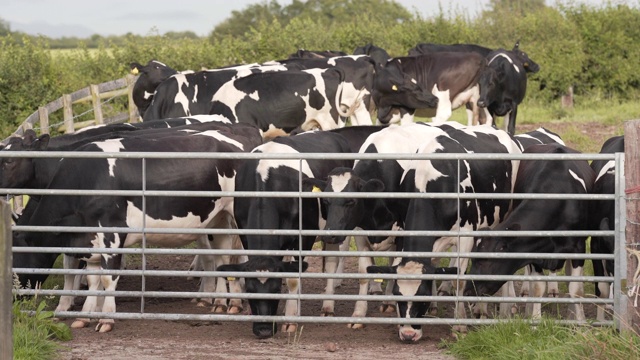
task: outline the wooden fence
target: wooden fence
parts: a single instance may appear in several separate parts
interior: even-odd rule
[[[52,126],[49,121],[49,115],[54,112],[62,109],[64,122],[62,126],[56,127],[56,130],[66,133],[71,133],[80,128],[97,124],[123,122],[137,122],[139,117],[137,108],[133,102],[132,93],[133,86],[137,77],[131,74],[123,78],[95,85],[91,85],[70,94],[66,94],[59,98],[39,108],[26,119],[11,136],[22,136],[27,129],[39,128],[42,134],[49,133]],[[109,100],[121,96],[128,96],[128,110],[107,118],[103,117],[103,100]],[[94,119],[78,122],[75,121],[73,109],[73,105],[79,104],[91,102],[94,115]]]

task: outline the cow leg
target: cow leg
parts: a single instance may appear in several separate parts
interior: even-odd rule
[[[290,299],[286,301],[285,308],[285,316],[298,316],[300,312],[297,299]],[[290,295],[297,295],[299,292],[299,278],[287,278],[286,282]],[[282,331],[290,333],[297,331],[297,324],[291,323],[286,323],[282,325]]]
[[[499,310],[501,318],[508,318],[518,313],[518,309],[516,303],[500,303]],[[515,287],[513,281],[507,281],[501,289],[503,297],[515,297]]]
[[[333,257],[324,257],[324,267],[323,271],[327,274],[334,274],[337,272],[339,265],[338,263],[340,258],[332,256]],[[335,300],[324,300],[322,304],[321,312],[321,316],[334,316],[334,310]],[[334,283],[335,279],[331,278],[327,278],[327,282],[325,290],[325,295],[334,295],[335,285]],[[324,248],[328,251],[336,251],[340,249],[340,244],[325,244]],[[346,239],[343,243],[348,242]]]
[[[510,135],[514,135],[515,133],[516,118],[517,112],[517,105],[514,104],[512,110],[505,117],[505,129]]]
[[[530,294],[534,297],[543,297],[546,290],[547,281],[529,281],[530,290]],[[530,315],[534,319],[541,319],[541,303],[532,303],[530,307],[527,307],[527,311],[526,315]],[[539,276],[543,275],[543,272],[539,271],[532,265],[530,268],[530,274],[535,276]],[[528,312],[530,308],[530,313]]]
[[[584,294],[583,283],[581,282],[569,282],[569,293],[571,298],[583,298]],[[584,260],[567,260],[567,262],[571,262],[571,276],[583,276],[584,270]],[[583,305],[577,302],[574,306],[574,314],[575,320],[580,321],[585,321],[586,319],[584,312]]]
[[[484,120],[485,121],[480,123],[482,124],[486,124],[490,126],[495,126],[495,121],[493,117],[489,112],[487,108],[484,108],[479,118]]]
[[[351,317],[365,317],[367,313],[367,300],[358,300],[355,304],[354,311]],[[358,251],[367,251],[371,250],[368,238],[364,236],[354,236],[356,247]],[[373,259],[368,256],[363,256],[358,258],[358,270],[360,274],[367,274],[366,267],[373,265]],[[361,279],[359,281],[359,296],[366,296],[368,293],[370,279]],[[346,326],[353,329],[360,329],[364,327],[365,324],[351,323]]]
[[[191,265],[196,269],[200,269],[204,271],[215,271],[215,261],[213,255],[197,255],[194,259]],[[205,276],[200,279],[199,292],[212,292],[216,289],[214,284],[217,279],[207,276]],[[211,244],[207,236],[203,235],[198,238],[197,243],[199,249],[211,249]],[[200,298],[196,300],[199,307],[211,306],[213,300],[210,298]]]
[[[119,276],[105,275],[100,277],[103,288],[107,291],[115,291],[117,287]],[[104,296],[103,298],[104,302],[103,302],[101,311],[107,313],[115,313],[116,309],[115,296]],[[102,333],[109,332],[113,329],[114,323],[114,319],[108,319],[104,318],[99,320],[98,324],[94,330]]]
[[[82,312],[95,312],[97,303],[97,296],[93,295],[89,295],[86,299],[82,308]],[[101,289],[100,275],[86,275],[88,286],[90,291],[96,291]],[[71,324],[71,328],[82,328],[87,326],[90,322],[90,318],[78,318]],[[102,268],[99,263],[87,261],[87,270],[101,270]]]
[[[230,299],[228,308],[227,305],[226,299],[222,298],[216,298],[213,303],[212,313],[222,313],[226,312],[232,314],[240,313],[243,310],[242,299]],[[216,249],[222,249],[231,250],[240,243],[236,235],[215,235],[213,242],[212,247]],[[229,289],[232,292],[241,292],[242,285],[241,281],[235,278],[228,278],[218,277],[216,283],[215,292],[220,293],[227,292],[227,280],[229,283]],[[213,257],[213,263],[209,266],[213,267],[222,265],[231,264],[235,257],[228,255],[217,255]],[[230,224],[226,224],[225,227],[230,228]],[[221,228],[221,226],[216,226],[216,228]]]
[[[556,281],[549,281],[547,284],[547,293],[548,297],[552,297],[555,298],[559,297],[559,291],[558,282]],[[550,271],[549,276],[549,277],[553,278],[557,277],[557,272],[553,271]],[[568,264],[568,262],[565,263]]]
[[[460,237],[459,244],[460,252],[471,252],[473,245],[473,237]],[[455,310],[456,318],[461,319],[466,319],[466,310],[464,304],[460,302],[456,302],[455,306]],[[468,266],[469,258],[456,258],[456,261],[458,261],[458,274],[464,274]],[[462,296],[464,291],[465,281],[458,280],[456,281],[457,287],[456,291],[458,296]],[[453,327],[453,330],[457,332],[466,333],[467,331],[467,325],[458,325]]]
[[[341,274],[345,273],[344,272],[345,260],[347,259],[344,257],[339,257],[338,262],[338,267],[336,273]],[[350,247],[350,241],[345,240],[345,241],[340,244],[339,251],[344,252],[348,252]],[[334,279],[334,289],[340,287],[342,284],[342,279]]]
[[[81,275],[74,275],[64,274],[64,290],[79,290]],[[68,311],[71,307],[74,301],[74,295],[62,295],[60,298],[59,303],[55,311]],[[64,269],[70,269],[77,270],[80,262],[80,260],[72,256],[63,255],[63,265]]]
[[[611,293],[611,285],[606,282],[596,282],[595,285],[595,292],[597,297],[602,299],[609,298]],[[598,277],[601,276],[605,276],[606,268],[606,260],[593,260],[594,276]],[[597,321],[605,321],[605,305],[597,305]],[[611,274],[606,274],[607,276],[611,276]],[[593,251],[593,244],[592,246],[592,253]]]

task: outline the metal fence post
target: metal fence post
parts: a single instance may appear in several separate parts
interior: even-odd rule
[[[12,302],[13,298],[12,291],[13,287],[12,260],[11,219],[11,211],[10,207],[6,201],[0,199],[0,359],[13,359],[12,312]]]

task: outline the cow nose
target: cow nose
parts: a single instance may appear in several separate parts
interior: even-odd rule
[[[327,244],[338,244],[345,240],[345,237],[343,236],[338,236],[326,235],[322,235],[324,236],[320,236],[320,240]]]
[[[483,100],[478,100],[477,105],[481,108],[485,108],[486,106],[486,102]]]
[[[419,340],[419,333],[413,329],[412,328],[406,329],[404,328],[400,330],[399,335],[401,341],[415,341]]]

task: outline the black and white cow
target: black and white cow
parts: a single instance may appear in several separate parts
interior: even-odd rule
[[[324,221],[317,198],[303,198],[300,205],[297,198],[236,197],[234,207],[239,229],[298,229],[301,222],[303,229],[320,229],[324,227]],[[333,168],[351,166],[352,160],[308,160],[263,159],[247,161],[238,171],[236,178],[236,191],[286,191],[294,193],[299,191],[301,180],[308,178],[325,178]],[[344,135],[331,131],[312,131],[289,137],[279,137],[254,149],[254,153],[351,153],[352,146]],[[304,251],[310,250],[316,240],[316,236],[303,236],[301,240],[297,236],[275,235],[244,235],[242,237],[244,248],[266,250],[299,249],[299,240]],[[248,262],[236,265],[221,266],[217,270],[226,271],[255,271],[269,272],[298,271],[300,264],[284,262],[282,257],[250,256]],[[279,293],[283,281],[278,278],[252,278],[245,278],[247,293]],[[279,300],[249,299],[251,310],[253,315],[275,315]],[[260,338],[273,336],[277,328],[270,322],[254,322],[253,333]],[[287,300],[285,310],[286,317],[295,315],[299,312],[296,300]],[[325,263],[325,272],[335,272],[338,266],[337,259],[326,258]],[[299,291],[298,279],[290,278],[287,282],[289,293],[295,294]],[[296,330],[296,324],[283,324],[283,330],[291,332]],[[326,292],[333,292],[332,281],[328,281]],[[338,250],[338,244],[329,244],[326,249]],[[303,191],[311,191],[311,186],[304,185]],[[369,127],[369,131],[377,131],[376,127]],[[298,211],[301,205],[302,214]],[[307,265],[302,265],[303,271]]]
[[[482,46],[475,44],[446,44],[424,43],[419,43],[408,51],[408,56],[417,56],[435,53],[446,52],[459,52],[468,53],[473,52],[478,53],[485,57],[492,51],[492,49]]]
[[[342,117],[350,115],[341,109],[344,86],[344,72],[336,67],[329,69],[309,69],[298,71],[257,73],[228,82],[220,87],[219,91],[214,95],[212,105],[209,113],[225,117],[235,122],[244,122],[253,124],[266,132],[271,126],[289,132],[299,127],[303,130],[317,129],[328,130],[345,126],[345,122]]]
[[[491,230],[527,231],[588,230],[589,226],[588,221],[589,201],[576,199],[514,199],[513,209],[505,220]],[[530,194],[545,194],[549,193],[570,194],[586,194],[592,192],[595,175],[587,162],[582,160],[521,160],[513,193]],[[495,237],[484,236],[475,238],[473,252],[486,253],[584,253],[586,249],[586,236],[558,237],[517,236]],[[541,259],[501,259],[473,258],[469,274],[478,275],[512,275],[519,269],[528,265],[534,265],[536,272],[541,269],[558,270],[565,264],[565,260]],[[467,281],[464,292],[464,296],[491,296],[503,285],[504,281],[476,281]],[[569,154],[578,152],[559,144],[532,145],[523,152],[527,154]],[[568,265],[566,269],[573,276],[582,276],[584,260],[574,260],[566,262],[571,264],[571,270]],[[582,282],[569,282],[569,293],[572,298],[584,297]],[[546,282],[532,282],[533,296],[540,297],[544,294]],[[576,320],[585,321],[582,304],[575,304],[574,312]],[[533,316],[539,318],[541,314],[541,307],[539,303],[533,305]]]
[[[593,188],[593,193],[598,194],[615,194],[615,178],[616,168],[614,160],[594,160],[590,165],[596,175],[596,179]],[[593,230],[615,230],[615,201],[611,200],[604,201],[590,201],[590,218],[589,222]],[[596,253],[613,254],[615,249],[615,241],[614,237],[608,236],[591,236],[591,253]],[[594,276],[614,276],[614,262],[611,260],[593,260]],[[624,152],[624,136],[615,136],[607,140],[603,145],[600,153],[611,153]],[[604,282],[595,283],[595,289],[596,295],[600,298],[609,298],[612,294],[610,283]],[[597,311],[597,318],[600,322],[605,320],[605,312],[603,307],[598,306]]]
[[[264,64],[282,64],[288,67],[296,65],[309,69],[316,69],[339,68],[345,73],[343,92],[341,98],[341,105],[345,111],[350,108],[353,113],[350,117],[352,125],[361,125],[372,124],[371,115],[379,106],[435,107],[438,99],[429,93],[425,93],[411,78],[394,68],[387,69],[378,64],[376,58],[364,55],[345,56],[322,59],[291,59],[269,62]]]
[[[436,123],[440,123],[449,119],[454,109],[469,103],[471,107],[469,114],[469,125],[478,124],[479,120],[479,109],[476,104],[480,96],[480,90],[478,84],[481,74],[486,70],[487,62],[482,55],[474,53],[442,52],[416,56],[391,58],[386,64],[384,68],[388,70],[393,69],[405,74],[409,77],[426,92],[437,98],[437,104],[435,116],[431,119]],[[378,119],[381,123],[398,122],[404,123],[412,122],[416,107],[395,107],[378,104]]]
[[[476,105],[486,110],[486,120],[489,124],[493,124],[493,118],[497,116],[505,116],[505,129],[511,134],[515,134],[515,129],[517,110],[518,105],[522,102],[526,93],[527,79],[527,72],[535,73],[539,71],[539,65],[529,58],[527,54],[519,50],[517,45],[510,51],[500,49],[493,51],[487,55],[487,68],[479,79],[480,95]]]
[[[157,86],[152,102],[146,111],[142,116],[144,121],[151,120],[209,114],[213,96],[220,88],[224,84],[235,79],[255,73],[274,71],[287,71],[287,67],[280,65],[263,66],[259,64],[248,64],[181,74],[176,74],[170,77]]]
[[[7,144],[0,147],[0,151],[71,151],[92,142],[143,134],[153,134],[158,137],[175,135],[179,131],[192,133],[228,127],[223,124],[219,125],[218,117],[206,115],[192,117],[169,119],[129,124],[131,123],[100,125],[84,129],[75,133],[51,137],[47,133],[38,137],[33,130],[27,130],[23,137],[12,137],[7,140]],[[10,158],[6,157],[0,159],[0,187],[7,188],[46,188],[57,168],[60,158],[34,158],[22,157]]]
[[[513,187],[513,175],[518,167],[518,161],[500,160],[435,160],[413,160],[409,165],[409,170],[404,176],[413,180],[414,191],[422,193],[458,192],[463,193],[509,193]],[[430,198],[411,198],[407,207],[404,228],[410,231],[424,230],[439,231],[475,230],[483,226],[492,226],[500,222],[504,218],[510,207],[510,201],[502,199],[464,199]],[[498,153],[519,153],[519,149],[506,132],[495,130],[487,126],[478,126],[473,128],[451,129],[423,143],[418,153],[425,154],[439,153],[464,154],[469,152]],[[403,251],[412,252],[436,252],[443,251],[455,244],[461,252],[469,252],[473,245],[473,238],[464,237],[410,236],[403,239]],[[367,272],[374,273],[420,274],[433,273],[432,259],[403,257],[397,265],[385,267],[368,267]],[[393,294],[407,296],[432,295],[432,280],[397,280]],[[398,301],[398,315],[403,318],[419,318],[425,316],[430,302]],[[417,341],[423,336],[420,325],[402,325],[399,331],[399,338],[404,341]],[[466,317],[464,306],[456,303],[456,316],[461,319]],[[466,270],[468,259],[461,258],[458,263],[458,271],[462,272]],[[453,328],[462,331],[467,330],[462,325]]]
[[[136,62],[132,62],[130,65],[131,72],[135,75],[140,74],[134,85],[132,92],[133,103],[137,106],[140,115],[143,115],[151,103],[153,98],[154,93],[158,85],[162,82],[178,72],[163,63],[156,60],[150,60],[146,65],[142,65]]]
[[[139,228],[144,224],[148,228],[184,227],[189,228],[234,228],[232,197],[147,197],[145,202],[146,216],[142,212],[142,196],[111,196],[89,195],[79,196],[43,195],[26,225],[110,227]],[[144,136],[108,140],[85,145],[76,151],[137,152],[141,151],[172,152],[237,152],[248,151],[263,141],[256,127],[233,123],[224,129],[158,139]],[[235,160],[197,159],[146,159],[146,190],[159,190],[233,191],[237,164]],[[142,190],[141,159],[118,158],[101,159],[63,158],[47,189],[126,190]],[[19,232],[14,235],[14,246],[33,247],[57,245],[62,247],[117,248],[136,244],[142,240],[141,233],[95,233]],[[231,248],[235,242],[233,237],[215,235],[212,246],[206,236],[195,234],[145,234],[148,245],[179,247],[196,241],[203,247]],[[13,268],[51,268],[58,254],[27,253],[15,253]],[[86,261],[88,269],[119,269],[121,262],[121,254],[75,254],[76,258]],[[87,275],[90,290],[103,289],[114,292],[120,276]],[[215,280],[204,278],[200,290],[207,291],[226,292],[226,281],[220,278],[214,290]],[[34,285],[45,280],[47,275],[21,273],[19,278],[22,285]],[[204,257],[205,270],[213,270],[214,264],[226,263],[229,259]],[[102,307],[103,312],[116,312],[114,296],[107,296]],[[87,296],[82,312],[96,311],[96,296]],[[101,319],[96,329],[102,332],[111,331],[114,319]],[[228,311],[237,313],[242,306],[240,299],[232,299]],[[227,308],[225,299],[215,299],[214,310],[219,311]],[[71,327],[84,327],[89,323],[89,319],[77,319]],[[231,291],[239,291],[237,282],[230,282]],[[69,174],[83,174],[83,176],[69,176]]]

